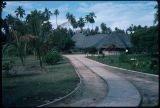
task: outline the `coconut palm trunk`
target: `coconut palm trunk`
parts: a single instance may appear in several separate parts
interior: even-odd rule
[[[83,29],[81,26],[80,30],[81,28],[81,34]]]
[[[88,24],[88,30],[89,28],[89,22]]]
[[[25,66],[24,61],[22,53],[22,50],[21,52],[22,48],[20,48],[20,43],[18,38],[16,34],[15,36],[16,38],[16,46],[18,53],[19,56],[22,64],[24,67],[24,64]]]
[[[57,14],[56,16],[56,24],[58,28],[57,19]]]
[[[40,50],[38,47],[37,50],[38,57],[40,61],[40,66],[42,69],[42,59],[41,55]]]
[[[24,53],[26,58],[27,52],[27,42],[25,42],[24,49]]]
[[[56,9],[54,10],[54,14],[56,17],[56,24],[58,28],[57,20],[57,16],[59,15],[59,13],[58,9]]]

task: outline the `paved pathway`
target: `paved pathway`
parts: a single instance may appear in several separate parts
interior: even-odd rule
[[[55,107],[63,106],[61,107],[66,106],[70,106],[74,107],[79,106],[94,106],[94,104],[98,102],[98,101],[104,99],[102,98],[106,97],[107,91],[107,86],[103,79],[102,79],[90,70],[83,64],[76,59],[76,58],[71,56],[67,56],[71,61],[74,66],[79,73],[81,77],[82,83],[82,87],[80,91],[81,92],[76,93],[75,96],[71,97],[68,98],[62,101],[47,105],[49,107],[57,106]]]
[[[92,60],[85,58],[84,55],[64,55],[69,58],[75,67],[76,68],[78,69],[79,73],[82,77],[83,87],[81,93],[73,97],[66,100],[65,102],[61,102],[57,104],[52,104],[48,106],[139,106],[141,99],[141,97],[138,91],[135,87],[135,86],[125,79],[103,68],[103,65]]]
[[[95,105],[102,106],[138,106],[140,104],[141,98],[139,93],[137,89],[129,82],[123,78],[103,68],[101,64],[89,59],[85,58],[84,55],[71,55],[70,58],[73,57],[74,57],[85,65],[89,68],[94,72],[100,76],[105,80],[107,81],[109,91],[108,92],[106,98],[105,98],[97,104]]]
[[[126,79],[136,86],[140,93],[142,97],[141,107],[142,106],[149,106],[147,107],[151,106],[153,107],[154,106],[158,106],[159,100],[159,77],[157,76],[153,76],[145,74],[137,73],[123,70],[111,68],[106,65],[102,67],[109,71]]]

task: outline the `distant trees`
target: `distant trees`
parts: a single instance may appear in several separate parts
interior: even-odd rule
[[[59,14],[59,10],[57,9],[54,10],[54,14],[56,17],[56,24],[58,28],[57,18]]]
[[[106,25],[107,24],[101,23],[100,28],[101,26],[102,33],[106,33],[105,32],[107,28]]]
[[[74,15],[68,12],[66,15],[66,17],[69,23],[72,25],[73,29],[77,28],[78,26],[77,22],[75,18],[75,16],[72,16]]]
[[[50,9],[45,8],[44,12],[42,13],[45,19],[43,20],[49,20],[51,15],[52,15],[52,12],[48,10]],[[56,14],[58,14],[57,11]],[[57,21],[57,20],[56,19],[56,21]]]
[[[71,25],[72,14],[71,14],[68,12],[67,11],[66,18]]]
[[[133,24],[131,24],[131,25],[128,29],[127,27],[126,33],[131,34],[134,32]]]
[[[95,30],[93,30],[93,25],[95,23],[95,19],[96,17],[94,12],[92,12],[87,15],[83,18],[84,17],[80,17],[78,21],[76,21],[75,16],[72,14],[68,12],[67,11],[66,18],[71,25],[72,25],[73,29],[77,28],[78,26],[80,28],[81,32],[87,32],[85,33],[90,34],[91,33],[91,34],[95,33]],[[83,31],[83,27],[84,27],[86,23],[91,23],[92,25],[92,30],[90,30],[89,29],[89,24],[88,26],[88,30]],[[88,31],[92,31],[90,32]],[[97,28],[96,29],[97,31]]]
[[[135,53],[139,53],[154,54],[159,54],[158,47],[158,26],[156,25],[148,27],[146,26],[142,27],[141,25],[136,26],[132,24],[131,25],[126,31],[128,35],[129,33],[131,40],[131,41],[133,48],[132,46],[132,51]],[[155,9],[157,9],[157,10],[155,14],[154,24],[156,24],[158,21],[158,7],[156,4]]]
[[[79,28],[80,28],[82,33],[83,30],[83,26],[84,28],[85,24],[84,18],[80,17],[77,23]]]
[[[160,12],[158,8],[158,5],[157,5],[153,8],[156,9],[155,17],[154,22],[155,25],[158,21],[159,13]]]
[[[66,28],[60,28],[58,27],[57,29],[53,30],[52,34],[51,34],[49,39],[48,37],[48,45],[49,43],[48,47],[49,45],[51,50],[54,46],[57,50],[62,51],[71,49],[74,45],[74,43],[68,35],[68,32]]]
[[[101,25],[100,26],[103,34],[108,34],[112,32],[110,28],[106,26],[106,24],[105,23],[101,23]]]
[[[90,19],[90,15],[86,15],[85,18],[86,23],[89,23]],[[89,26],[88,24],[88,28],[89,30]]]
[[[15,12],[17,17],[22,18],[23,18],[24,14],[25,16],[25,10],[21,7],[23,6],[19,6],[16,10]]]
[[[112,32],[111,28],[107,27],[105,23],[101,23],[100,25],[101,31],[101,33],[98,26],[95,27],[95,29],[91,29],[90,31],[89,27],[86,31],[85,29],[85,33],[84,34],[88,36],[89,35],[94,35],[99,33],[106,34],[110,34]]]
[[[71,22],[70,22],[73,28],[77,28],[77,23],[75,17],[75,15],[74,17],[72,13],[70,17],[71,17]]]
[[[158,52],[158,28],[156,26],[152,26],[147,28],[145,27],[135,26],[134,29],[134,33],[130,34],[132,45],[133,43],[133,51],[139,53],[143,53],[154,54]]]
[[[78,27],[78,24],[74,16],[71,21],[71,24],[74,30],[75,29]]]
[[[89,21],[92,25],[92,31],[93,29],[93,24],[95,23],[95,19],[93,18],[97,18],[96,17],[94,12],[90,12],[92,13],[89,13]]]
[[[95,19],[96,17],[94,12],[90,12],[89,14],[85,16],[85,23],[91,23],[92,25],[92,31],[93,29],[93,24],[95,23]],[[88,27],[89,29],[89,24]]]
[[[125,33],[125,31],[120,29],[117,27],[115,27],[115,32],[124,33]]]
[[[99,27],[97,25],[95,28],[95,33],[98,34],[99,32]]]

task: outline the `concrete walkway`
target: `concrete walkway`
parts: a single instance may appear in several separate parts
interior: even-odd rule
[[[119,76],[103,68],[103,65],[99,63],[89,59],[85,58],[85,56],[83,55],[65,55],[66,57],[70,59],[70,60],[74,66],[78,71],[81,77],[83,85],[82,86],[81,92],[78,93],[74,96],[63,101],[62,101],[48,105],[46,105],[50,107],[57,106],[72,106],[81,107],[94,106],[107,107],[112,106],[114,107],[119,106],[123,107],[122,106],[126,107],[129,106],[139,106],[141,99],[141,97],[138,91],[130,82]]]
[[[67,56],[70,60],[80,75],[82,83],[79,92],[73,95],[75,96],[70,97],[58,102],[46,105],[44,106],[49,107],[63,107],[67,106],[70,107],[74,107],[83,106],[81,107],[90,106],[94,106],[95,103],[99,102],[99,100],[101,100],[106,97],[107,93],[107,86],[104,80],[98,76],[89,69],[83,64],[76,59],[76,58],[71,56]]]
[[[148,74],[148,75],[146,74],[134,72],[126,70],[116,69],[118,68],[113,68],[107,65],[106,65],[104,66],[103,67],[103,68],[123,78],[124,78],[129,81],[133,84],[135,85],[135,86],[139,91],[142,97],[141,106],[144,107],[149,107],[158,106],[159,102],[159,76],[155,76]]]
[[[109,91],[108,92],[106,97],[98,103],[96,103],[96,106],[139,106],[141,99],[141,97],[137,89],[128,81],[123,78],[116,75],[111,72],[110,72],[102,67],[102,64],[99,63],[89,59],[85,58],[85,56],[83,55],[69,55],[67,56],[69,59],[73,57],[77,59],[77,60],[85,65],[98,75],[104,79],[106,81],[107,81]]]

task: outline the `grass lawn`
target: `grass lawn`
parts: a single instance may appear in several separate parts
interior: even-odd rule
[[[158,65],[156,65],[152,67],[150,67],[151,61],[151,56],[147,55],[135,55],[131,54],[129,55],[113,55],[105,56],[104,58],[96,56],[88,56],[88,58],[89,58],[96,61],[109,65],[113,66],[127,69],[132,70],[138,71],[146,73],[157,74],[159,73]],[[137,59],[133,61],[132,59]]]
[[[14,68],[10,70],[13,75],[9,76],[11,77],[6,77],[5,73],[6,72],[2,71],[2,101],[4,106],[37,106],[46,103],[47,101],[51,101],[58,98],[58,97],[62,97],[67,94],[71,92],[77,85],[79,82],[79,78],[76,73],[73,66],[72,66],[67,58],[63,58],[58,64],[54,65],[48,65],[44,64],[45,69],[40,69],[38,59],[37,61],[33,56],[27,58],[26,66],[25,67],[21,66],[19,59],[20,58],[6,58],[2,60],[2,63],[5,62],[10,59],[14,60],[15,62]],[[17,72],[13,71],[16,70]]]

